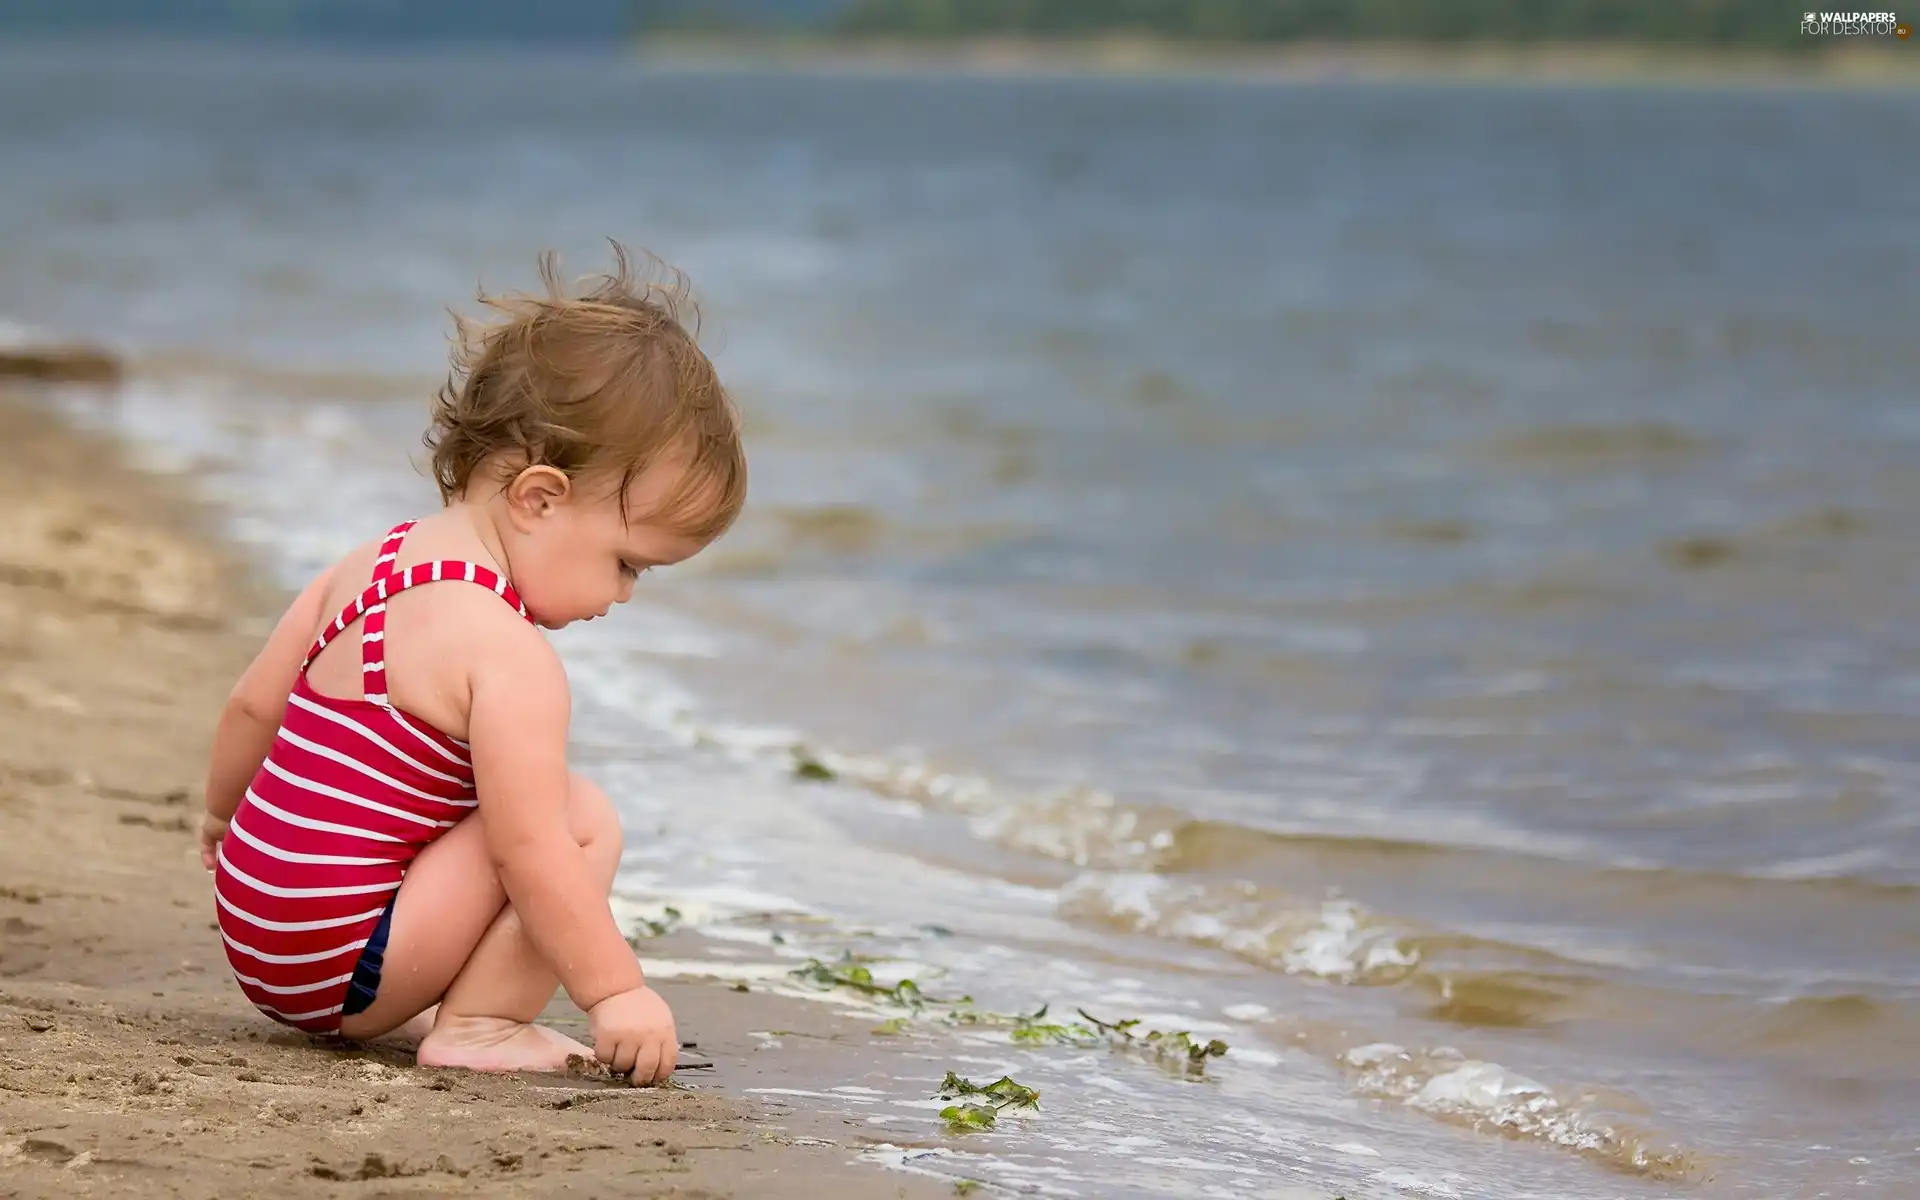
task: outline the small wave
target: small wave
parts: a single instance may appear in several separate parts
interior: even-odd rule
[[[1423,973],[1415,984],[1428,995],[1424,1016],[1456,1025],[1483,1028],[1535,1028],[1568,1019],[1582,1002],[1605,990],[1608,985],[1594,975],[1564,972],[1552,974],[1528,970],[1502,969],[1449,969]],[[1414,944],[1427,957],[1438,953],[1443,943],[1460,939],[1442,937],[1415,940]],[[1509,957],[1522,948],[1483,942],[1477,946]]]
[[[1666,1181],[1695,1181],[1702,1169],[1691,1153],[1662,1143],[1649,1132],[1633,1129],[1589,1107],[1587,1102],[1557,1095],[1543,1084],[1492,1062],[1470,1059],[1448,1047],[1414,1051],[1393,1043],[1376,1043],[1349,1048],[1338,1057],[1342,1066],[1357,1074],[1356,1087],[1369,1095],[1392,1100],[1468,1128],[1542,1141],[1570,1149],[1611,1168]]]
[[[1474,525],[1466,521],[1449,519],[1425,519],[1388,522],[1380,527],[1382,535],[1396,540],[1435,545],[1461,544],[1473,540],[1479,533]]]
[[[440,380],[437,375],[365,369],[304,367],[267,364],[236,357],[175,348],[145,353],[135,365],[141,377],[159,385],[238,396],[263,395],[291,400],[384,403],[416,397],[423,403]]]
[[[816,551],[845,555],[869,553],[876,548],[886,532],[886,520],[871,508],[856,503],[802,508],[786,508],[773,510],[770,515],[777,521],[786,537]]]
[[[842,781],[888,799],[902,800],[966,816],[973,835],[1006,847],[1086,868],[1147,871],[1165,868],[1177,858],[1184,833],[1201,822],[1175,809],[1126,805],[1104,790],[1083,785],[1027,792],[1000,787],[982,776],[941,770],[919,759],[849,754],[811,748],[794,731],[708,724],[698,720],[682,695],[670,700],[630,708],[656,729],[687,745],[712,749],[738,761],[758,761],[786,768],[812,782]]]
[[[1916,1066],[1915,1046],[1920,1046],[1920,1004],[1910,997],[1878,996],[1859,992],[1785,997],[1765,1002],[1758,1011],[1746,1006],[1717,1017],[1704,1027],[1703,1041],[1734,1055],[1758,1057],[1785,1065],[1799,1077],[1850,1088],[1883,1086],[1912,1079]]]
[[[1167,857],[1177,843],[1177,832],[1189,819],[1170,810],[1138,809],[1119,804],[1111,795],[1090,787],[1014,798],[995,795],[989,790],[969,826],[975,835],[1013,849],[1083,866],[1155,866]]]
[[[938,770],[922,762],[811,751],[800,745],[767,748],[759,749],[817,765],[816,774],[846,781],[888,798],[908,800],[966,815],[973,835],[1007,847],[1084,867],[1148,870],[1161,866],[1175,851],[1181,830],[1194,822],[1190,816],[1171,809],[1127,806],[1102,789],[1080,786],[1025,793],[1000,788],[980,776]],[[729,744],[734,740],[724,733],[706,735],[716,744]]]
[[[1274,896],[1251,884],[1212,885],[1185,884],[1145,874],[1083,875],[1061,891],[1060,907],[1065,915],[1108,922],[1138,933],[1148,933],[1221,949],[1262,966],[1347,984],[1380,985],[1399,983],[1420,967],[1421,954],[1406,932],[1383,921],[1357,902],[1339,897],[1309,902]]]
[[[1494,457],[1508,461],[1554,467],[1599,469],[1673,465],[1699,456],[1712,447],[1709,441],[1678,427],[1653,421],[1615,425],[1549,425],[1528,430],[1497,440],[1491,447]]]
[[[1310,869],[1317,879],[1410,869],[1422,859],[1454,858],[1462,870],[1499,870],[1514,878],[1548,872],[1563,885],[1594,889],[1610,903],[1645,909],[1684,904],[1777,904],[1819,893],[1842,893],[1878,902],[1905,903],[1920,892],[1920,884],[1822,872],[1726,872],[1662,867],[1636,859],[1597,860],[1591,847],[1484,825],[1429,829],[1434,836],[1395,837],[1338,829],[1261,827],[1204,819],[1171,807],[1128,803],[1099,787],[1083,784],[1032,790],[1010,788],[979,774],[946,770],[910,754],[862,755],[811,747],[799,731],[713,724],[698,719],[687,693],[675,691],[670,698],[632,699],[621,707],[684,744],[715,750],[737,761],[757,761],[789,769],[805,763],[804,778],[836,780],[880,796],[966,816],[973,835],[1009,848],[1097,871],[1213,873],[1251,871],[1272,879]]]
[[[1063,917],[1100,922],[1129,931],[1218,949],[1265,968],[1345,985],[1404,988],[1423,1016],[1458,1026],[1485,1028],[1531,1028],[1566,1020],[1598,996],[1614,994],[1606,982],[1577,963],[1538,948],[1451,933],[1427,931],[1384,917],[1349,897],[1303,898],[1245,883],[1195,884],[1144,873],[1096,873],[1081,876],[1061,890],[1059,904]]]
[[[823,558],[858,559],[884,554],[894,559],[939,559],[975,553],[1019,536],[1020,529],[1005,523],[901,524],[862,504],[827,504],[807,506],[764,506],[751,510],[726,544],[687,563],[686,572],[707,577],[764,578],[782,574],[797,566],[815,567]]]
[[[1828,506],[1795,513],[1767,524],[1716,533],[1696,533],[1667,539],[1658,545],[1660,556],[1671,567],[1694,570],[1747,561],[1806,570],[1808,554],[1832,549],[1865,538],[1875,531],[1865,516],[1845,507]]]

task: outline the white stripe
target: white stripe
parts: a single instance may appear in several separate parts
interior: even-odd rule
[[[363,839],[394,844],[407,844],[402,839],[383,834],[296,815],[286,811],[262,799],[251,788],[245,794],[262,812],[286,823],[323,832],[332,832]]]
[[[378,671],[383,671],[385,667],[384,659],[363,664],[363,673],[368,673]]]
[[[441,570],[442,566],[441,561],[435,560],[432,564],[432,580],[437,582],[441,580]]]
[[[368,912],[337,918],[306,922],[276,922],[257,917],[236,906],[216,890],[216,900],[221,907],[239,918],[262,928],[282,932],[299,932],[340,927],[379,917],[384,911],[384,906]]]
[[[265,770],[286,782],[314,794],[324,796],[432,828],[445,828],[454,825],[455,821],[439,821],[374,801],[347,791],[304,778],[289,771],[269,758],[262,763]],[[345,826],[331,826],[335,830],[365,837],[378,837],[382,840],[399,841],[394,839]]]
[[[465,788],[466,781],[434,770],[406,754],[371,730],[348,717],[294,695],[290,697],[290,702],[300,708],[357,734],[424,774]],[[448,801],[455,804],[464,802]]]
[[[507,584],[505,576],[497,575],[492,589],[499,595],[504,596]]]
[[[475,579],[476,564],[470,561],[464,563],[465,569],[465,580],[472,583]]]
[[[236,971],[235,978],[244,985],[249,985],[261,991],[275,995],[296,995],[320,990],[351,980],[352,973],[308,984],[292,987],[274,986]]]
[[[263,841],[240,826],[236,820],[229,827],[229,832],[254,849],[262,853],[285,862],[316,865],[345,866],[393,866],[393,860],[381,858],[311,854],[285,850]]]
[[[391,708],[389,694],[385,692],[364,692],[362,698],[367,702],[384,707]]]
[[[263,962],[281,965],[294,965],[322,961],[364,949],[369,939],[363,938],[345,944],[333,950],[297,955],[275,955],[262,952],[232,938],[222,930],[221,935],[227,946],[231,949]]]
[[[364,885],[306,888],[285,888],[259,881],[223,859],[227,874],[249,888],[273,896],[287,899],[333,897],[352,895],[366,895],[396,891],[400,885],[399,881],[386,882]]]
[[[384,641],[385,635],[385,630],[378,630],[363,634],[363,642],[380,642]]]
[[[387,598],[386,580],[383,578],[376,582],[376,589],[380,600],[384,602]]]
[[[282,727],[279,737],[306,751],[348,767],[372,779],[406,794],[429,802],[455,804],[459,802],[438,797],[402,783],[342,752],[311,741],[289,731]]]
[[[378,556],[375,561],[376,565],[380,564],[394,562],[397,558],[397,550]]]
[[[292,1014],[283,1012],[270,1006],[256,1004],[256,1009],[271,1017],[276,1017],[288,1022],[300,1022],[334,1015],[343,1012],[344,1004],[312,1012]]]
[[[457,766],[470,767],[470,762],[448,750],[419,730],[398,709],[391,709],[390,713],[396,722],[437,753]]]

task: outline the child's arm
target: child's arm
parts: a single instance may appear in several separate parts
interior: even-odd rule
[[[486,843],[508,896],[532,942],[553,967],[574,1003],[594,1017],[597,1050],[620,1072],[642,1069],[651,1080],[657,1062],[671,1069],[671,1050],[672,1024],[663,1004],[622,1003],[608,1006],[606,1019],[593,1011],[605,1000],[645,990],[645,977],[610,912],[606,896],[570,830],[568,812],[570,785],[566,757],[570,699],[564,667],[539,632],[514,618],[487,627],[488,649],[471,670],[470,746]]]
[[[203,865],[211,871],[215,852],[235,811],[271,749],[303,657],[324,618],[322,606],[332,571],[331,567],[314,580],[289,606],[260,651],[233,688],[217,722],[205,793],[207,817],[201,836]]]

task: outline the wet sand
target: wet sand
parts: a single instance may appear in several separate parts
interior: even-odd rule
[[[403,1046],[329,1047],[253,1015],[230,980],[212,925],[210,883],[197,865],[195,842],[204,759],[216,709],[259,638],[276,599],[221,547],[177,483],[126,467],[116,446],[70,430],[0,382],[0,433],[12,460],[0,483],[7,519],[0,523],[0,1196],[476,1195],[831,1196],[857,1200],[951,1194],[948,1185],[852,1162],[865,1145],[837,1120],[753,1109],[727,1092],[782,1079],[857,1083],[864,1030],[820,1007],[712,982],[662,983],[682,1030],[716,1069],[681,1073],[672,1089],[631,1089],[589,1079],[489,1076],[414,1068]],[[773,1056],[753,1030],[808,1030]],[[552,1012],[565,1025],[581,1018],[563,999]]]

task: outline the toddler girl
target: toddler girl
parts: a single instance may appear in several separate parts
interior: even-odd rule
[[[492,1070],[555,1070],[572,1054],[592,1055],[638,1084],[664,1080],[675,1069],[678,1041],[670,1008],[647,984],[607,901],[622,847],[619,823],[604,794],[566,765],[570,694],[561,662],[540,631],[605,615],[650,567],[684,561],[725,532],[744,503],[746,470],[737,416],[710,363],[682,322],[675,289],[636,283],[617,244],[617,269],[584,295],[566,295],[544,258],[545,296],[481,297],[499,317],[488,325],[460,322],[453,371],[437,397],[428,442],[444,508],[356,549],[305,587],[236,686],[218,724],[207,790],[201,861],[214,875],[220,936],[243,993],[270,1018],[312,1032],[365,1040],[408,1026],[422,1064]],[[590,1016],[593,1049],[534,1023],[558,985]]]

